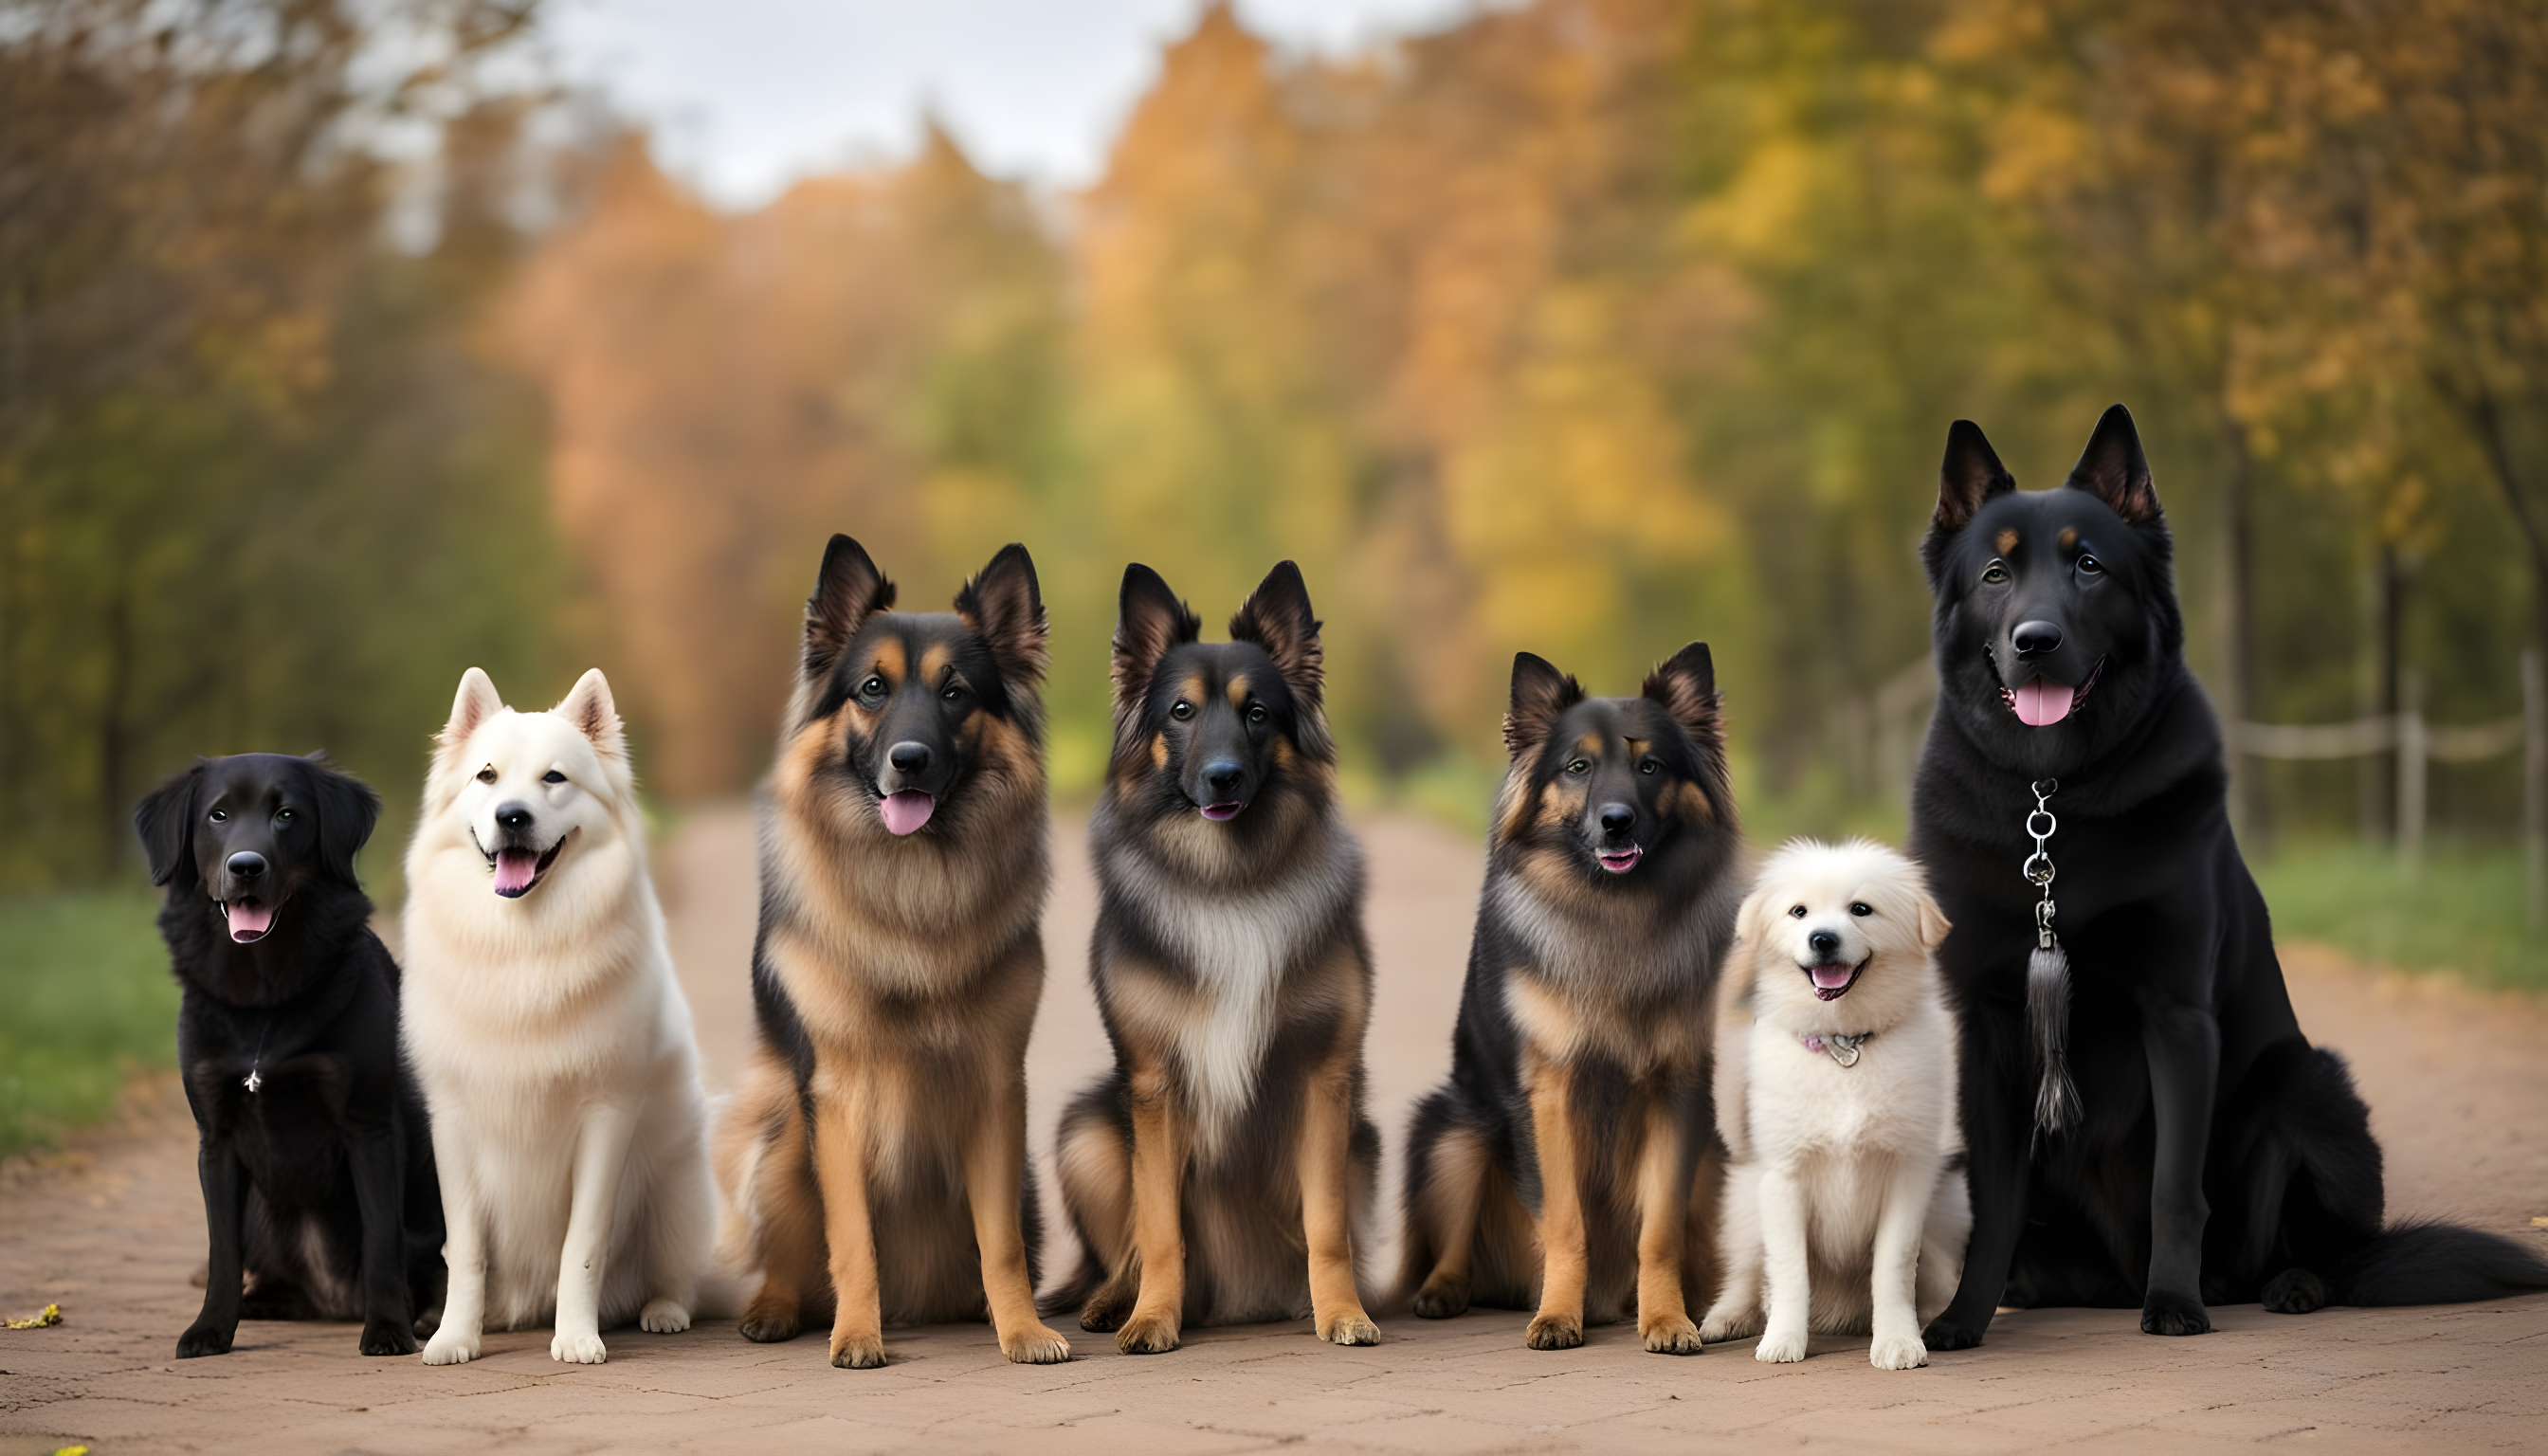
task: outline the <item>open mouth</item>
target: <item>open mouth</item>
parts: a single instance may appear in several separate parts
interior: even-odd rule
[[[275,905],[253,897],[242,897],[222,903],[222,908],[230,937],[234,943],[249,944],[263,939],[270,933],[276,913]]]
[[[1808,977],[1819,1000],[1827,1002],[1839,999],[1852,988],[1867,962],[1864,959],[1858,963],[1832,962],[1799,966]]]
[[[1200,806],[1200,812],[1206,818],[1215,822],[1226,822],[1237,816],[1245,805],[1241,801],[1222,801]]]
[[[1632,845],[1623,849],[1596,851],[1596,859],[1605,871],[1615,874],[1623,874],[1634,868],[1642,858],[1642,847]]]
[[[2097,682],[2107,659],[2101,657],[2081,684],[2075,688],[2041,677],[2014,689],[2004,686],[1998,688],[2004,704],[2030,727],[2051,726],[2074,714],[2087,699]]]
[[[573,830],[546,851],[536,854],[530,850],[509,848],[491,853],[480,848],[494,876],[494,891],[504,898],[518,898],[528,893],[554,864]]]
[[[885,825],[891,833],[899,837],[914,833],[928,823],[935,810],[935,795],[919,790],[904,790],[883,795],[879,805],[879,811]]]

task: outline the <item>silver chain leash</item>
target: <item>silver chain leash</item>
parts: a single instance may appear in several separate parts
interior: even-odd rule
[[[2037,808],[2026,817],[2026,832],[2035,840],[2035,851],[2024,864],[2022,871],[2029,882],[2041,887],[2042,895],[2036,909],[2039,950],[2049,950],[2054,946],[2053,927],[2056,911],[2051,885],[2057,871],[2048,850],[2048,839],[2057,831],[2057,818],[2048,810],[2048,797],[2058,789],[2057,778],[2035,780],[2030,786],[2037,799]]]
[[[2059,787],[2057,779],[2046,778],[2031,783],[2037,802],[2024,823],[2036,847],[2021,867],[2025,879],[2043,891],[2036,905],[2037,945],[2028,958],[2027,1010],[2041,1073],[2035,1117],[2037,1133],[2058,1133],[2078,1122],[2082,1108],[2066,1067],[2066,1046],[2070,994],[2068,960],[2054,931],[2056,908],[2051,889],[2056,872],[2048,845],[2058,826],[2057,818],[2048,810],[2048,799]]]

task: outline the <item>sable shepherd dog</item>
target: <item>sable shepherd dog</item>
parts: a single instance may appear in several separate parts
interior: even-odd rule
[[[2548,1287],[2548,1264],[2507,1239],[2444,1224],[2383,1225],[2382,1156],[2342,1059],[2304,1038],[2289,1001],[2263,903],[2230,835],[2222,728],[2184,663],[2169,534],[2132,417],[2120,404],[2106,411],[2062,488],[2023,495],[1972,422],[1952,425],[1923,557],[1935,598],[1933,641],[1942,693],[1914,782],[1911,843],[1953,927],[1939,958],[1962,1025],[1960,1088],[1974,1227],[1957,1293],[1925,1334],[1932,1351],[1979,1344],[1998,1305],[2140,1308],[2144,1332],[2177,1335],[2209,1330],[2208,1305],[2260,1301],[2271,1311],[2470,1301]],[[2049,893],[2026,872],[2037,829],[2055,874]]]
[[[228,1353],[240,1320],[360,1320],[363,1355],[411,1354],[437,1319],[443,1284],[441,1209],[424,1101],[399,1046],[401,970],[370,927],[372,904],[357,883],[353,859],[378,820],[378,794],[318,757],[251,754],[202,761],[143,798],[134,817],[154,883],[169,887],[158,921],[183,994],[178,1023],[179,1065],[199,1134],[199,1171],[210,1238],[203,1311],[177,1343],[178,1358]]]
[[[1147,566],[1127,568],[1113,648],[1116,742],[1091,835],[1102,896],[1090,971],[1117,1066],[1067,1108],[1056,1139],[1063,1199],[1084,1252],[1078,1271],[1048,1306],[1080,1306],[1083,1328],[1114,1331],[1127,1354],[1176,1349],[1183,1324],[1315,1318],[1319,1337],[1339,1344],[1376,1344],[1381,1335],[1359,1302],[1353,1231],[1367,1217],[1380,1153],[1377,1131],[1365,1116],[1362,1051],[1372,992],[1360,850],[1337,812],[1332,742],[1323,716],[1320,630],[1297,566],[1278,563],[1230,620],[1230,643],[1201,644],[1199,619]]]
[[[1648,1351],[1693,1355],[1701,1344],[1687,1310],[1712,1292],[1710,1228],[1721,1161],[1711,1100],[1713,993],[1743,889],[1735,874],[1740,845],[1709,649],[1693,642],[1652,673],[1638,697],[1589,699],[1576,681],[1530,653],[1516,655],[1504,734],[1512,761],[1496,803],[1485,885],[1456,1028],[1452,1078],[1417,1105],[1410,1130],[1402,1283],[1419,1317],[1451,1318],[1474,1304],[1536,1310],[1525,1338],[1534,1350],[1580,1346],[1585,1325],[1635,1317]]]
[[[1024,1059],[1045,975],[1039,919],[1049,880],[1041,690],[1046,659],[1046,621],[1032,561],[1022,545],[1005,546],[956,596],[954,614],[893,613],[895,590],[856,540],[833,536],[806,608],[799,674],[761,809],[761,915],[752,972],[758,1031],[752,1061],[722,1123],[717,1156],[735,1253],[762,1273],[740,1329],[752,1341],[784,1341],[829,1307],[833,1365],[867,1369],[885,1364],[882,1324],[991,1318],[1004,1355],[1024,1364],[1066,1361],[1070,1345],[1037,1319],[1033,1296],[1041,1222],[1025,1149]]]

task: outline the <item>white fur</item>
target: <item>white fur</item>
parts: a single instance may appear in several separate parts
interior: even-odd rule
[[[714,1228],[704,1110],[689,1012],[676,978],[646,862],[646,833],[607,682],[591,671],[552,713],[505,709],[486,674],[470,668],[439,743],[408,864],[403,1036],[428,1104],[446,1216],[449,1288],[441,1323],[422,1354],[428,1365],[464,1362],[479,1353],[482,1325],[510,1329],[554,1320],[553,1358],[581,1364],[607,1358],[600,1331],[635,1319],[650,1332],[687,1328]],[[497,807],[515,800],[533,807],[540,836],[570,835],[552,867],[522,898],[498,897],[481,844],[497,844]]]
[[[1700,1331],[1710,1341],[1761,1331],[1756,1358],[1769,1363],[1803,1360],[1809,1331],[1873,1334],[1869,1361],[1879,1369],[1910,1369],[1928,1361],[1920,1331],[1952,1300],[1971,1221],[1964,1178],[1952,1165],[1962,1148],[1956,1109],[1956,1030],[1940,988],[1933,951],[1948,929],[1913,863],[1887,848],[1863,840],[1839,847],[1795,841],[1771,858],[1743,909],[1729,999],[1748,980],[1755,1020],[1748,1028],[1720,1020],[1719,1128],[1734,1155],[1719,1232],[1724,1285]],[[1806,938],[1817,929],[1840,934],[1842,960],[1867,962],[1847,995],[1819,1001],[1800,966],[1815,958]],[[1806,1035],[1871,1035],[1852,1067],[1803,1045]]]

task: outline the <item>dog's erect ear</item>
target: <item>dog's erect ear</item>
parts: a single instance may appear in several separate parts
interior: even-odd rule
[[[152,885],[166,885],[182,873],[191,881],[196,874],[191,844],[197,795],[207,765],[200,758],[195,766],[168,778],[136,805],[132,819],[143,850]]]
[[[1991,447],[1980,428],[1970,420],[1959,419],[1952,422],[1941,468],[1938,500],[1932,528],[1949,534],[1962,529],[1989,500],[2016,490],[2016,484]]]
[[[1317,617],[1297,563],[1284,559],[1273,568],[1232,616],[1229,625],[1231,640],[1259,645],[1274,660],[1295,702],[1294,740],[1312,758],[1328,759],[1334,751],[1323,717],[1323,650],[1320,632],[1322,624]]]
[[[1138,562],[1128,565],[1121,589],[1118,623],[1112,645],[1112,670],[1117,717],[1123,723],[1137,714],[1148,690],[1150,678],[1160,660],[1173,648],[1199,640],[1201,621],[1155,571]]]
[[[381,797],[367,783],[331,766],[322,751],[305,756],[312,789],[318,808],[320,861],[325,871],[342,882],[359,887],[354,863],[356,855],[371,836],[381,812]]]
[[[504,707],[501,697],[491,679],[483,670],[473,666],[465,671],[458,687],[449,719],[436,738],[437,758],[456,755],[478,729]]]
[[[1536,752],[1544,744],[1565,709],[1586,699],[1579,682],[1533,653],[1517,652],[1512,673],[1508,710],[1503,721],[1503,736],[1510,758],[1518,761]]]
[[[624,759],[626,751],[624,725],[616,710],[610,687],[600,669],[589,669],[553,711],[585,735],[599,755],[607,759]]]
[[[956,613],[984,641],[1004,678],[1022,685],[1041,682],[1047,662],[1047,625],[1037,574],[1029,552],[1022,544],[1012,543],[1002,548],[957,593],[953,604]]]
[[[2083,453],[2064,484],[2068,488],[2093,493],[2129,524],[2138,525],[2157,520],[2162,512],[2135,422],[2124,405],[2117,403],[2101,416]]]
[[[1711,654],[1705,642],[1690,642],[1649,675],[1642,685],[1642,695],[1664,707],[1681,726],[1701,744],[1715,744],[1721,736],[1720,700],[1715,688]]]
[[[868,615],[891,608],[896,592],[894,585],[884,577],[861,544],[845,534],[835,534],[828,543],[815,587],[806,603],[800,676],[803,682],[814,683],[827,680],[841,654]]]

